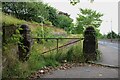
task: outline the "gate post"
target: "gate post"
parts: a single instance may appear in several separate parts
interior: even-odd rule
[[[97,43],[96,38],[96,34],[95,30],[92,26],[88,26],[90,27],[87,27],[84,33],[84,37],[83,46],[83,51],[84,57],[86,62],[90,60],[94,61],[95,59],[96,61],[96,52],[97,46],[96,48]]]
[[[27,59],[28,59],[31,46],[31,42],[30,31],[29,27],[26,25],[24,24],[19,27],[23,30],[20,30],[20,35],[21,33],[22,38],[20,38],[20,43],[18,43],[18,49],[19,59],[22,61],[27,61]]]
[[[57,41],[57,55],[58,53],[58,40],[60,39],[56,39]]]

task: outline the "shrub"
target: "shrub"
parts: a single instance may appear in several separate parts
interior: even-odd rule
[[[44,23],[45,25],[52,26],[52,23],[49,21],[44,21]]]

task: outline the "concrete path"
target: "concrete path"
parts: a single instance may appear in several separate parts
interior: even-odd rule
[[[114,69],[105,67],[101,67],[89,66],[84,66],[82,67],[75,67],[65,70],[58,70],[54,71],[50,74],[47,74],[42,77],[43,78],[118,78],[118,69]]]

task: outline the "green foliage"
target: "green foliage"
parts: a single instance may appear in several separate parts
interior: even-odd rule
[[[35,37],[44,38],[50,38],[52,34],[51,29],[52,28],[48,28],[43,26],[44,27],[38,27],[35,32],[35,33],[37,36]]]
[[[105,34],[103,34],[100,39],[107,39],[107,35]]]
[[[18,49],[18,45],[14,44],[14,42],[17,43],[19,43],[19,38],[20,40],[21,36],[19,33],[19,29],[17,29],[15,35],[14,33],[10,39],[11,42],[6,42],[8,43],[3,46],[3,59],[5,59],[5,62],[3,62],[4,66],[3,73],[3,78],[10,78],[8,77],[15,78],[25,78],[30,75],[30,74],[43,67],[48,66],[52,66],[54,67],[59,65],[62,60],[64,60],[70,56],[67,55],[70,48],[62,48],[64,49],[59,52],[61,52],[60,54],[56,54],[56,51],[51,51],[49,56],[48,53],[46,56],[41,54],[43,52],[52,48],[56,47],[56,41],[49,41],[42,44],[34,43],[32,46],[32,47],[28,61],[27,61],[23,63],[18,60],[18,56],[17,53]],[[34,36],[35,37],[57,37],[55,36],[53,36],[52,31],[63,33],[52,27],[47,28],[44,26],[40,27],[42,26],[38,25],[40,24],[33,21],[42,22],[44,21],[37,16],[41,16],[45,18],[44,22],[46,24],[51,24],[49,21],[51,20],[52,24],[56,25],[59,20],[61,20],[62,21],[58,24],[61,25],[58,27],[63,28],[65,28],[68,32],[71,28],[71,24],[72,20],[68,17],[63,15],[59,15],[59,18],[58,15],[55,16],[54,17],[55,10],[51,11],[51,13],[48,13],[45,6],[42,6],[42,3],[27,3],[21,2],[18,4],[17,2],[13,3],[14,2],[6,3],[8,2],[3,2],[3,7],[4,12],[12,15],[16,16],[16,17],[24,20],[21,20],[15,18],[11,16],[5,15],[3,13],[3,20],[5,24],[5,25],[9,26],[12,24],[16,25],[20,25],[24,23],[28,23],[29,24],[32,31],[32,33]],[[82,52],[81,42],[78,46],[71,48],[72,51],[74,55],[73,59],[71,58],[69,59],[79,61],[82,59]],[[68,42],[67,40],[60,40],[59,46],[64,44]],[[24,21],[25,20],[29,20],[33,20],[32,23]],[[7,9],[7,8],[11,8],[9,13],[9,9]],[[53,12],[54,12],[51,16],[49,15]],[[56,21],[56,16],[58,17],[57,18],[58,21]],[[63,35],[62,36],[56,36],[58,37],[60,37],[65,36]],[[46,23],[45,21],[49,20]],[[52,20],[54,20],[55,18],[55,21]],[[41,28],[44,27],[43,29]],[[6,8],[4,7],[8,7]],[[66,21],[66,25],[65,23]],[[52,10],[52,7],[51,8]]]
[[[84,62],[84,59],[82,49],[82,42],[83,41],[79,42],[75,45],[71,47],[68,51],[66,55],[66,58],[69,63],[69,61],[72,62],[70,61],[77,62]]]
[[[18,71],[19,70],[19,65],[18,64],[19,64],[16,60],[15,64],[10,64],[9,67],[5,68],[5,69],[3,69],[3,74],[5,75],[3,76],[4,78],[6,77],[7,79],[8,77],[10,78],[11,77],[14,75],[15,78],[16,76],[20,76],[20,74],[22,72]],[[4,76],[5,76],[5,77]]]
[[[28,63],[29,67],[32,72],[37,70],[43,67],[44,65],[45,67],[45,63],[44,58],[42,55],[38,54],[39,52],[36,50],[38,49],[34,49],[37,47],[33,46],[31,52],[31,54],[29,58]],[[34,64],[34,65],[33,66],[33,64]]]
[[[54,8],[50,6],[46,6],[48,7],[46,8],[48,11],[49,15],[48,19],[51,23],[52,22],[53,25],[56,26],[57,26],[57,17],[58,13],[57,15],[57,10]]]
[[[2,22],[4,26],[17,25],[19,25],[25,23],[27,22],[23,20],[20,20],[10,15],[8,15],[4,13],[2,13]]]
[[[21,78],[22,76],[22,78],[28,75],[27,71],[28,72],[27,64],[23,64],[23,63],[19,61],[17,53],[17,45],[16,45],[12,43],[7,43],[9,44],[5,44],[3,47],[3,54],[2,52],[3,56],[3,61],[4,59],[3,66],[3,78]]]
[[[107,38],[110,39],[111,39],[112,36],[112,39],[115,39],[119,37],[113,30],[111,33],[110,31],[107,35]]]
[[[52,26],[52,23],[49,21],[44,21],[44,23],[45,25]]]
[[[97,38],[101,39],[102,37],[103,39],[103,35],[101,34],[99,29],[94,30],[96,31],[96,34]]]
[[[11,38],[7,40],[12,43],[19,44],[17,43],[21,44],[20,39],[24,39],[23,38],[21,35],[19,30],[22,30],[22,28],[18,28],[17,30],[16,28],[15,34],[12,34]]]
[[[84,31],[86,27],[91,26],[96,27],[94,28],[98,28],[102,22],[102,20],[100,18],[104,15],[96,11],[89,9],[80,9],[80,14],[78,14],[76,28],[75,26],[74,32],[82,34],[80,33],[84,33],[82,32]]]
[[[36,3],[38,2],[3,2],[2,5],[2,11],[6,13],[11,14],[15,16],[20,19],[29,20],[27,21],[33,20],[34,21],[41,22],[38,16],[41,16],[45,18],[46,20],[48,16],[48,11],[46,10],[46,6],[48,5],[41,3],[43,2]]]
[[[68,32],[70,31],[73,26],[72,20],[73,21],[70,17],[69,17],[65,15],[59,15],[58,17],[58,21],[57,19],[58,22],[57,26],[61,28],[62,28]]]
[[[82,41],[77,43],[76,43],[73,45],[69,47],[66,47],[58,50],[60,51],[56,54],[55,55],[55,60],[58,60],[56,61],[61,62],[65,60],[68,62],[84,62],[84,59],[82,49]]]
[[[3,46],[7,48],[4,51],[3,56],[4,57],[8,60],[5,60],[10,63],[3,63],[8,65],[5,68],[4,66],[3,75],[4,75],[3,78],[7,78],[11,77],[11,78],[15,77],[20,78],[24,78],[28,77],[31,73],[33,73],[41,68],[49,66],[55,67],[61,64],[59,63],[63,61],[63,60],[70,59],[67,61],[76,61],[78,62],[83,60],[82,51],[82,43],[80,42],[76,44],[73,46],[74,45],[65,48],[59,49],[59,53],[56,53],[56,49],[55,51],[52,51],[43,55],[44,54],[40,54],[43,52],[47,50],[51,47],[53,48],[56,47],[56,41],[51,42],[49,41],[46,43],[42,44],[34,43],[31,50],[29,59],[27,59],[29,60],[23,63],[19,61],[16,52],[17,54],[17,45],[14,44],[10,45],[6,44],[9,46]],[[62,45],[69,41],[60,41],[60,44],[58,45]],[[68,51],[71,55],[69,57],[68,53]],[[45,49],[45,50],[42,49],[46,48]],[[12,45],[12,49],[11,47]],[[70,52],[71,51],[73,52]]]
[[[36,33],[37,37],[39,37],[43,38],[44,37],[43,28],[43,27],[38,28],[36,29]]]
[[[62,28],[66,30],[66,31],[70,31],[72,26],[73,26],[72,20],[73,21],[70,17],[69,17],[65,15],[59,15],[58,11],[54,8],[48,5],[43,3],[44,2],[31,2],[33,3],[29,2],[3,2],[2,5],[2,12],[12,15],[20,19],[23,19],[18,23],[22,23],[24,21],[22,20],[29,21],[34,21],[39,23],[43,23],[47,25],[54,25],[54,26]],[[14,23],[10,20],[12,20],[11,18],[9,21],[10,23],[8,24],[11,24],[11,22]]]
[[[52,41],[45,41],[45,43],[41,44],[34,43],[32,46],[32,49],[31,49],[28,61],[24,62],[19,61],[17,51],[18,51],[18,47],[17,43],[19,43],[19,39],[21,38],[20,31],[19,33],[20,28],[19,27],[11,37],[10,35],[10,38],[8,42],[6,43],[8,44],[3,45],[3,61],[4,59],[3,65],[4,69],[3,70],[3,78],[25,78],[31,74],[32,73],[45,66],[51,66],[55,67],[55,66],[59,65],[59,61],[55,60],[55,55],[50,55],[46,54],[49,56],[46,57],[43,55],[40,54],[45,51],[56,47],[56,40]],[[3,14],[4,18],[2,19],[4,19],[4,23],[6,24],[3,25],[11,28],[11,25],[15,24],[14,25],[13,27],[17,28],[19,24],[20,25],[23,24],[22,20],[20,20],[14,17],[7,15]],[[28,22],[25,21],[25,23],[27,23],[32,32],[31,32],[33,36],[31,37],[42,37],[41,32],[42,34],[42,26],[38,25],[40,24],[33,21],[32,23]],[[59,29],[54,27],[49,27],[51,26],[48,27],[44,25],[43,24],[44,33],[44,37],[57,37],[55,36],[54,36],[53,32],[58,32],[62,34],[65,34],[66,33],[63,29]],[[60,40],[60,44],[58,45],[62,45],[68,41],[64,40]],[[53,51],[49,54],[55,54],[57,53]],[[57,36],[60,37],[61,37],[61,36]],[[61,35],[63,36],[65,35]],[[10,20],[11,19],[13,20]]]
[[[71,62],[74,56],[73,53],[73,48],[71,48],[67,53],[66,57],[67,55],[67,58],[66,58],[68,62]]]
[[[48,66],[52,66],[55,67],[61,64],[55,59],[55,57],[56,59],[55,54],[57,52],[53,51],[49,53],[45,56],[44,57],[46,64],[44,65]]]

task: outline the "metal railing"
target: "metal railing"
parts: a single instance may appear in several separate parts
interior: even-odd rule
[[[85,38],[31,38],[37,40],[39,39],[43,40],[41,39],[50,40],[56,40],[56,47],[54,48],[41,53],[42,54],[44,54],[52,51],[57,50],[57,52],[58,54],[58,50],[61,48],[71,45],[80,41],[84,39]],[[71,39],[74,41],[69,42],[65,44],[64,44],[61,46],[58,45],[60,39],[61,40],[65,40],[63,39],[68,39],[66,40]]]

